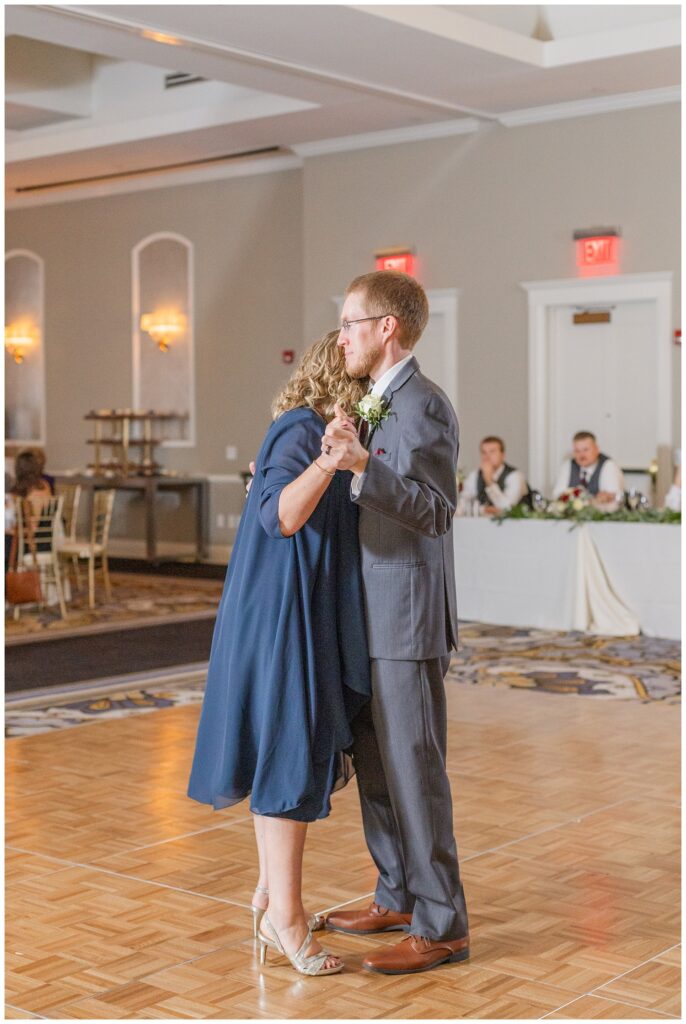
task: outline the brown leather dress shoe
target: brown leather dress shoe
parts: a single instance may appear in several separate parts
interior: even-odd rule
[[[339,932],[361,935],[380,933],[392,931],[408,931],[413,914],[402,913],[380,906],[375,901],[368,907],[350,911],[338,911],[328,915],[326,922],[327,928]]]
[[[410,934],[398,944],[368,954],[362,961],[362,966],[367,970],[384,974],[407,974],[427,971],[446,963],[455,963],[469,959],[469,937],[453,940],[437,940]]]

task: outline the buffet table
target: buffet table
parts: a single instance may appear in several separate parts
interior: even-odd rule
[[[193,492],[195,496],[195,552],[197,560],[205,559],[207,552],[208,520],[208,480],[202,477],[164,476],[114,476],[87,474],[65,474],[55,475],[56,482],[64,485],[81,484],[87,496],[87,523],[92,523],[94,493],[96,489],[132,490],[140,492],[144,500],[145,514],[146,560],[154,564],[160,561],[157,549],[157,528],[156,511],[158,495],[165,491],[180,492]]]
[[[453,521],[459,618],[495,624],[563,630],[577,630],[606,635],[636,635],[639,631],[648,636],[679,639],[680,635],[680,526],[643,523],[590,522],[570,529],[570,521],[536,520],[506,520],[499,525],[487,518],[458,517]]]

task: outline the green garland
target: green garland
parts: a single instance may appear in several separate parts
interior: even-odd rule
[[[555,514],[544,510],[536,511],[523,504],[519,504],[492,517],[499,525],[507,519],[520,520],[551,520],[572,522],[572,527],[587,522],[611,522],[681,524],[681,513],[666,509],[649,508],[632,510],[624,508],[607,514],[590,505],[579,511],[569,507],[561,514]]]

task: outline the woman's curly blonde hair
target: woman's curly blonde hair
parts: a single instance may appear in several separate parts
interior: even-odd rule
[[[311,407],[327,421],[335,418],[334,406],[337,401],[349,415],[355,417],[354,408],[368,389],[368,378],[354,379],[347,374],[343,355],[338,345],[339,331],[331,331],[315,342],[305,351],[292,375],[280,393],[275,397],[271,408],[273,420],[292,408]]]

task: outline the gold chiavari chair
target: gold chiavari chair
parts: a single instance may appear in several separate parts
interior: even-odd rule
[[[24,498],[17,502],[18,561],[39,571],[43,596],[42,607],[46,604],[50,586],[54,585],[62,617],[67,619],[67,612],[59,556],[59,548],[63,535],[62,513],[63,499],[61,495],[44,499]]]
[[[76,532],[82,489],[81,484],[57,484],[56,489],[57,494],[63,497],[63,518],[65,537],[65,541],[76,541]],[[80,589],[81,581],[79,569],[79,561],[77,555],[71,555],[71,566],[74,572],[76,586]]]
[[[108,564],[108,550],[109,533],[116,490],[96,490],[94,497],[90,539],[77,539],[65,541],[60,548],[60,557],[88,562],[89,605],[91,609],[95,607],[95,576],[96,568],[100,568],[104,581],[106,597],[110,601],[112,592]]]

